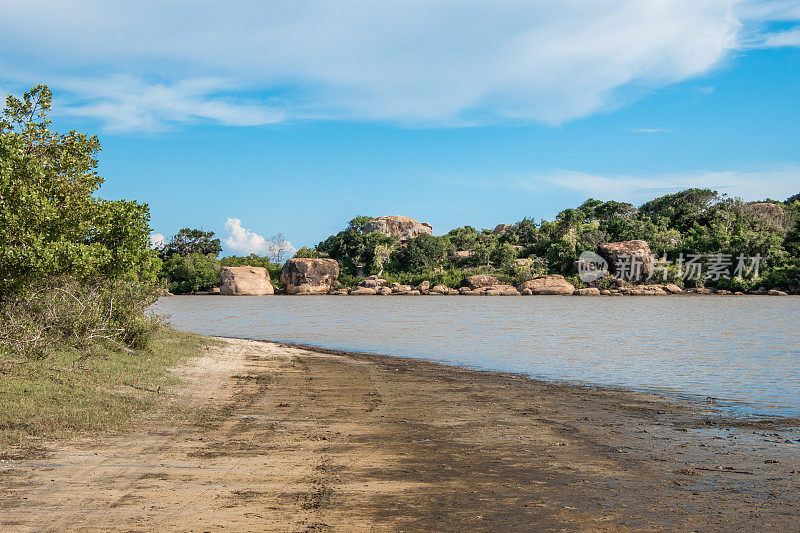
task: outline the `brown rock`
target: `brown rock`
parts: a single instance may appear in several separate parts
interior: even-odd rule
[[[222,267],[220,273],[221,287],[220,285],[219,294],[226,295],[270,295],[274,294],[274,288],[271,283],[269,275],[266,269],[262,267],[241,266],[237,267]]]
[[[363,287],[355,287],[350,293],[350,295],[377,295],[377,290],[373,288]]]
[[[390,288],[386,287],[379,287],[377,290],[377,294],[380,295],[390,295],[392,294],[392,290]]]
[[[466,259],[472,256],[472,252],[470,251],[460,250],[455,252],[455,257],[458,259]]]
[[[491,296],[519,296],[520,292],[514,287],[510,285],[494,285],[492,286],[483,287],[478,290],[481,294]]]
[[[520,292],[521,295],[532,295],[533,293],[531,289],[527,288],[526,288],[521,291]]]
[[[575,291],[575,287],[570,283],[565,280],[563,276],[559,275],[548,275],[532,279],[521,284],[517,289],[521,292],[526,289],[530,289],[534,295],[570,295]]]
[[[591,287],[589,288],[584,288],[576,289],[573,293],[573,295],[580,296],[601,296],[601,291],[597,288]]]
[[[364,225],[364,233],[380,232],[387,236],[403,240],[408,240],[416,237],[421,234],[433,234],[431,226],[426,223],[421,223],[408,217],[392,215],[394,216],[383,216],[372,219]]]
[[[327,258],[293,258],[284,264],[281,274],[281,282],[287,294],[321,294],[329,292],[339,275],[339,267],[336,260]]]
[[[396,282],[394,282],[391,288],[392,292],[397,294],[402,293],[406,293],[412,290],[412,287],[409,285],[402,285]]]
[[[221,290],[220,287],[214,287],[208,290],[208,294],[213,295],[217,295],[221,294]]]
[[[436,285],[429,291],[433,294],[449,295],[450,293],[450,288],[444,285]]]
[[[671,294],[681,294],[685,291],[678,286],[674,284],[665,284],[664,286],[663,284],[663,289],[667,292]]]
[[[499,279],[493,276],[485,274],[475,275],[469,276],[464,280],[467,285],[471,289],[477,289],[477,288],[495,285],[500,285],[501,283]]]
[[[773,290],[769,290],[767,294],[769,295],[776,296],[787,296],[789,295],[785,292],[779,290],[771,289]]]
[[[388,281],[375,275],[366,278],[359,283],[360,288],[361,287],[373,288],[377,289],[381,287],[386,287]]]
[[[333,295],[348,295],[349,293],[348,289],[342,288],[340,289],[336,289],[329,292],[328,294]]]
[[[617,242],[601,244],[598,248],[598,254],[608,261],[608,267],[610,272],[625,280],[637,281],[647,277],[651,269],[652,257],[649,245],[644,240],[632,240],[630,241]]]
[[[416,287],[415,285],[414,290],[420,291],[421,293],[430,289],[430,282],[426,280],[419,283]]]

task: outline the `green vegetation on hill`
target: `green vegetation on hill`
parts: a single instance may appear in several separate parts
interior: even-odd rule
[[[584,250],[596,251],[599,244],[637,239],[647,241],[654,255],[675,261],[679,256],[725,254],[735,258],[742,254],[748,257],[759,255],[763,258],[758,279],[703,279],[686,283],[745,291],[756,286],[789,288],[800,285],[800,255],[798,248],[800,229],[800,202],[797,195],[782,202],[770,201],[751,203],[725,197],[706,189],[689,189],[651,200],[638,208],[629,203],[589,199],[577,208],[564,210],[551,221],[524,219],[497,233],[468,226],[454,229],[441,236],[421,235],[405,243],[378,233],[364,233],[363,226],[371,217],[359,216],[352,220],[344,230],[324,240],[312,250],[304,250],[304,256],[332,257],[340,263],[342,281],[347,285],[355,283],[364,276],[380,274],[391,282],[412,283],[425,280],[457,288],[465,276],[479,272],[493,273],[508,283],[517,283],[535,276],[549,273],[565,275],[580,286],[572,267]],[[671,271],[670,281],[683,281]]]

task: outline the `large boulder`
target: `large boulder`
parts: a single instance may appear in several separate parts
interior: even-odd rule
[[[392,216],[383,216],[372,219],[365,224],[363,229],[364,233],[380,232],[387,236],[403,240],[407,240],[412,239],[423,233],[433,235],[431,224],[422,223],[408,217],[394,215]]]
[[[537,295],[572,295],[576,288],[561,275],[548,275],[538,277],[523,283],[517,288],[520,293],[524,293],[526,289],[531,290],[530,294]]]
[[[274,294],[274,288],[271,283],[269,274],[265,268],[261,267],[243,266],[237,267],[222,267],[220,273],[221,285],[219,289],[219,294],[224,295],[270,295]]]
[[[293,258],[284,264],[281,274],[281,282],[286,293],[291,295],[300,294],[323,294],[329,292],[339,276],[339,267],[336,260],[327,258]]]
[[[598,254],[608,262],[608,270],[623,280],[638,281],[647,277],[652,267],[652,254],[647,242],[642,240],[629,240],[631,241],[614,242],[601,244],[598,248]]]
[[[470,287],[470,289],[477,289],[477,288],[495,285],[500,285],[501,283],[497,277],[486,274],[479,274],[466,277],[464,281],[466,285]]]

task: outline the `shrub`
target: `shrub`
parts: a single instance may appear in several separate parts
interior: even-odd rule
[[[147,313],[147,308],[158,299],[158,291],[155,285],[96,277],[90,280],[81,280],[67,276],[59,276],[36,281],[4,301],[0,318],[0,351],[30,358],[43,356],[60,346],[67,345],[85,348],[97,342],[106,342],[131,348],[143,348],[158,327],[158,319]]]

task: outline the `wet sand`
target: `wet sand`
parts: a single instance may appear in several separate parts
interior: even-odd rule
[[[107,530],[256,531],[381,531],[548,530],[569,531],[797,529],[800,515],[800,419],[739,419],[704,404],[635,392],[543,382],[512,374],[476,371],[410,359],[309,349],[291,345],[229,339],[178,370],[185,383],[170,393],[182,408],[177,416],[156,415],[127,434],[106,434],[51,446],[44,457],[7,459],[0,463],[0,530]]]

